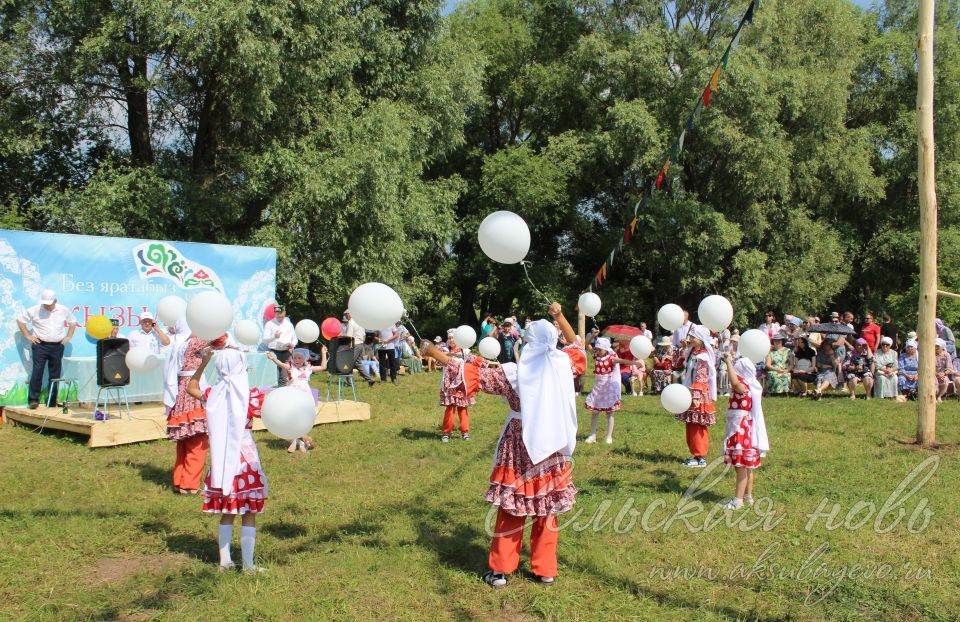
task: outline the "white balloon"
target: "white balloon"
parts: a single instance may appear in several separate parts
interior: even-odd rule
[[[757,329],[750,329],[741,334],[738,346],[738,353],[756,364],[764,361],[770,349],[770,341],[766,333]]]
[[[653,351],[654,347],[650,339],[643,335],[637,335],[630,340],[629,348],[632,354],[639,359],[646,359]]]
[[[496,359],[499,355],[501,351],[501,345],[499,341],[492,337],[486,337],[481,339],[479,345],[479,353],[485,358],[492,360]]]
[[[267,429],[276,436],[287,439],[294,439],[308,434],[313,427],[316,415],[316,406],[311,394],[296,387],[281,387],[271,391],[266,395],[261,410],[262,421]]]
[[[307,319],[299,321],[295,327],[295,332],[299,341],[306,343],[313,343],[320,337],[320,327],[315,321]]]
[[[348,309],[351,313],[353,318],[359,325],[368,330],[382,330],[392,327],[404,315],[404,309],[402,301],[397,293],[387,285],[376,282],[368,282],[355,289],[351,295],[348,304]]]
[[[470,325],[462,325],[455,330],[454,335],[454,342],[460,347],[464,349],[470,349],[476,341],[477,337],[476,331]]]
[[[199,293],[188,302],[186,310],[186,319],[191,332],[201,339],[212,340],[222,336],[229,328],[233,322],[234,316],[232,305],[224,295],[215,291],[210,290]]]
[[[599,296],[592,292],[585,292],[579,297],[578,304],[578,308],[585,316],[592,317],[596,316],[601,311],[601,300]]]
[[[489,258],[497,262],[507,264],[513,264],[521,262],[529,251],[531,238],[529,229],[523,219],[515,213],[508,211],[497,211],[488,215],[481,223],[478,230],[478,238],[481,249]]]
[[[257,345],[261,339],[261,333],[260,328],[255,321],[249,319],[245,319],[237,322],[234,328],[234,334],[237,340],[240,344],[250,346]]]
[[[129,350],[125,357],[126,366],[133,372],[144,373],[154,370],[159,364],[161,360],[147,348],[146,347],[134,348]]]
[[[684,313],[682,308],[675,304],[669,303],[662,306],[658,312],[657,316],[660,326],[669,331],[675,331],[683,325],[684,321]]]
[[[692,403],[692,395],[688,388],[682,384],[675,383],[666,386],[660,396],[662,406],[668,411],[674,414],[679,414],[687,411]]]
[[[733,308],[729,300],[722,296],[718,295],[712,295],[703,299],[698,308],[698,316],[701,324],[713,331],[718,332],[722,331],[728,327],[732,321],[733,317]]]
[[[187,302],[178,296],[172,295],[167,295],[158,302],[156,312],[157,318],[161,320],[165,325],[172,326],[180,319],[185,316],[187,306]]]

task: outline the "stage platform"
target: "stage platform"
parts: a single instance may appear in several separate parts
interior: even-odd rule
[[[62,408],[49,408],[42,405],[34,411],[24,407],[4,407],[3,412],[4,420],[46,429],[55,429],[88,436],[87,446],[94,448],[165,439],[166,421],[163,404],[153,402],[130,406],[130,418],[111,404],[110,419],[103,421],[94,420],[93,407],[70,408],[65,415]],[[370,407],[367,403],[344,400],[318,403],[315,424],[370,420]],[[253,430],[265,430],[260,419],[254,419]]]

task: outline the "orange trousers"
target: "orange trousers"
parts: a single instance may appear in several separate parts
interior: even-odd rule
[[[199,434],[177,442],[177,456],[173,471],[173,485],[178,488],[186,490],[195,490],[199,489],[203,469],[208,448],[208,438],[206,434]]]
[[[468,411],[468,407],[459,407],[452,405],[445,406],[445,408],[442,426],[442,433],[446,435],[450,434],[454,428],[454,418],[456,412],[459,416],[460,425],[458,430],[462,433],[468,433],[470,429],[470,424]]]
[[[518,567],[522,545],[523,530],[526,518],[512,515],[499,508],[495,526],[495,533],[491,543],[488,564],[492,571],[511,575]],[[534,518],[530,538],[531,560],[531,571],[537,576],[556,577],[558,572],[557,565],[558,523],[556,514]]]
[[[693,457],[704,458],[707,456],[709,448],[709,432],[707,427],[702,425],[691,423],[686,423],[686,439],[689,451]]]

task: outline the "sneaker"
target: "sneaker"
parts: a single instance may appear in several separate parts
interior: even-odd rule
[[[469,432],[466,432],[462,433],[462,440],[467,441],[471,440],[470,439],[470,435]]]
[[[637,394],[636,395],[640,396],[644,396],[644,392],[642,390]]]
[[[591,433],[584,441],[584,443],[588,444],[592,444],[596,443],[596,436],[592,434]]]
[[[233,562],[230,562],[226,564],[222,564],[218,566],[218,572],[223,573],[232,572],[237,568]]]
[[[393,379],[391,380],[392,384],[397,385],[399,384],[397,379]]]
[[[638,396],[638,393],[634,391],[634,392],[631,393],[631,396],[635,397]]]
[[[752,496],[750,495],[745,495],[743,499],[744,504],[748,506],[753,506],[754,504],[754,500]]]
[[[497,588],[501,588],[507,586],[507,576],[503,573],[498,573],[491,571],[489,571],[482,576],[483,581],[492,587]]]
[[[540,576],[539,575],[538,580],[541,584],[548,585],[553,585],[555,581],[555,577],[550,577]]]
[[[703,458],[699,458],[698,461],[697,467],[701,468],[705,468],[707,465],[707,461]]]
[[[734,497],[733,498],[725,499],[719,503],[720,507],[726,510],[738,510],[743,508],[744,504],[744,500]]]
[[[441,442],[446,443],[448,443],[450,439],[449,435],[445,434],[444,433],[441,437]]]
[[[253,566],[244,567],[242,570],[243,573],[249,575],[261,574],[267,572],[267,570],[265,567],[253,565]]]
[[[613,439],[610,437],[606,437],[605,442],[606,444],[610,445],[613,443]]]
[[[699,458],[691,457],[683,462],[683,466],[690,468],[701,468],[706,466],[706,462],[704,458]]]
[[[376,385],[377,383],[375,380],[371,379],[368,380],[369,387],[372,387]]]

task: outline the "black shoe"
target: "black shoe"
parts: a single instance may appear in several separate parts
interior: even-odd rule
[[[29,409],[34,410],[38,409],[39,405],[39,403],[37,402],[31,402],[28,407]]]
[[[370,379],[368,380],[369,386],[370,387],[372,387],[376,385],[377,384],[375,380]]]
[[[392,384],[397,385],[399,384],[397,379],[393,379],[391,380]]]

